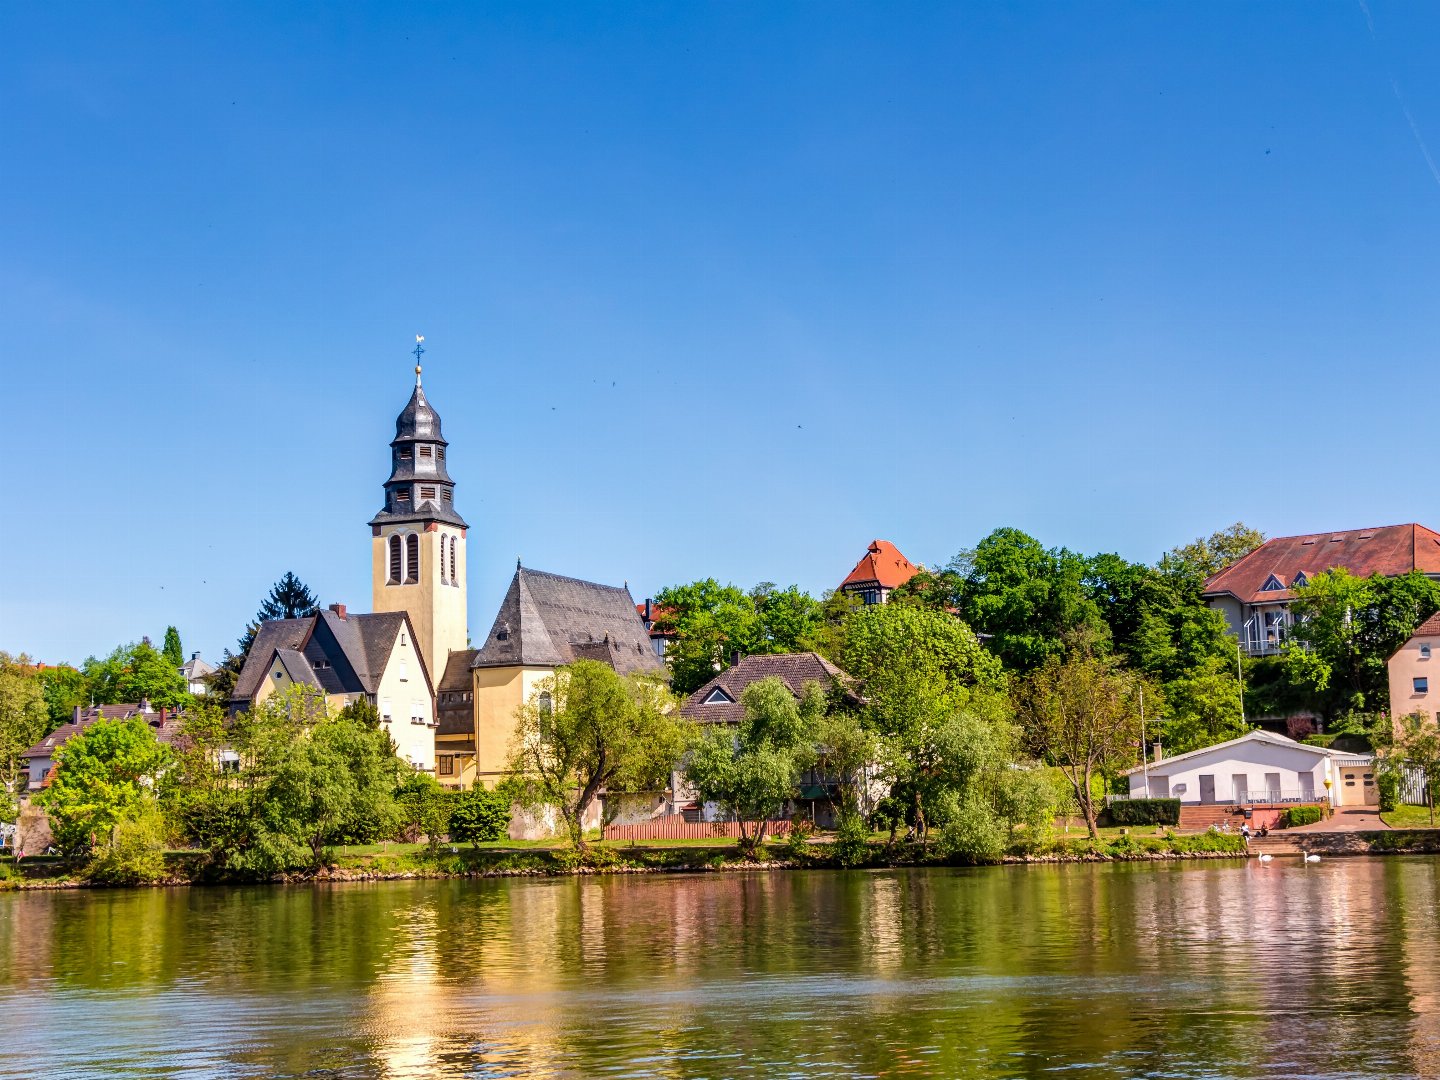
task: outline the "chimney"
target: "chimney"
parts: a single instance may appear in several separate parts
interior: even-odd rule
[[[191,657],[192,661],[194,660],[198,660],[200,656],[200,651],[193,651]]]
[[[139,706],[140,712],[147,715],[152,712],[152,708],[148,698],[142,696]]]
[[[72,723],[79,724],[82,714],[82,706],[77,704],[73,709]]]
[[[741,660],[741,652],[738,650],[732,650],[731,657],[731,667],[738,666]]]
[[[347,619],[347,610],[346,605],[338,603],[333,603],[329,605],[329,610],[336,614],[342,620]]]
[[[1161,761],[1163,754],[1162,744],[1157,740],[1154,745],[1154,762],[1158,763]]]
[[[648,624],[652,622],[652,599],[647,597],[644,602],[644,621]]]

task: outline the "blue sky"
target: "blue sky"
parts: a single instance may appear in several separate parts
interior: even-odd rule
[[[292,569],[329,601],[369,608],[369,517],[379,507],[394,417],[409,396],[412,335],[427,335],[426,388],[445,422],[459,510],[469,519],[471,635],[484,635],[515,562],[649,591],[698,576],[831,588],[878,535],[919,561],[941,562],[1001,524],[1022,527],[1049,544],[1144,559],[1241,518],[1273,535],[1440,518],[1434,455],[1440,180],[1424,144],[1440,149],[1440,8],[1371,3],[1164,4],[4,5],[0,18],[0,318],[5,326],[0,648],[71,662],[176,623],[187,647],[213,657],[233,642],[272,581]]]

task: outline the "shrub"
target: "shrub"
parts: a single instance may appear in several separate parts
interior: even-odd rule
[[[788,856],[798,862],[804,862],[808,860],[811,854],[809,843],[814,831],[813,825],[809,821],[797,820],[792,822],[791,828],[785,840],[785,849]]]
[[[1376,784],[1379,802],[1379,810],[1383,813],[1393,812],[1399,808],[1401,796],[1402,776],[1398,769],[1382,768],[1376,774]]]
[[[1289,828],[1312,824],[1323,820],[1325,816],[1325,809],[1320,806],[1294,806],[1287,809],[1282,816],[1280,822],[1282,827]]]
[[[870,852],[869,842],[870,832],[863,816],[857,813],[843,815],[838,826],[832,850],[835,859],[842,867],[853,867],[861,864],[868,859]]]
[[[452,805],[438,782],[427,774],[414,772],[404,777],[396,791],[396,801],[399,818],[399,826],[396,838],[405,843],[415,843],[424,835],[432,847],[438,844],[440,837],[445,834]]]
[[[91,882],[110,885],[140,885],[164,880],[167,875],[164,856],[167,836],[167,830],[162,814],[152,801],[141,806],[129,816],[120,819],[112,828],[109,841],[95,848],[93,856],[83,874]]]
[[[1141,798],[1113,801],[1109,807],[1110,816],[1114,824],[1124,826],[1153,825],[1178,825],[1180,818],[1180,800],[1176,798]]]
[[[469,791],[461,793],[451,800],[448,828],[451,841],[459,843],[467,842],[476,845],[501,840],[507,836],[511,817],[511,794],[507,789],[491,790],[478,786]]]

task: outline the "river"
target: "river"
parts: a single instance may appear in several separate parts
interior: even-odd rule
[[[1040,866],[886,872],[794,872],[395,882],[321,886],[0,893],[0,1077],[104,1078],[719,1077],[1387,1077],[1440,1075],[1440,859],[1290,861]]]

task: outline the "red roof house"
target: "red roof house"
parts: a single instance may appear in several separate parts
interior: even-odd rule
[[[859,593],[867,604],[884,603],[890,592],[907,582],[924,568],[911,562],[890,541],[877,539],[872,541],[864,555],[840,586],[842,591]]]

